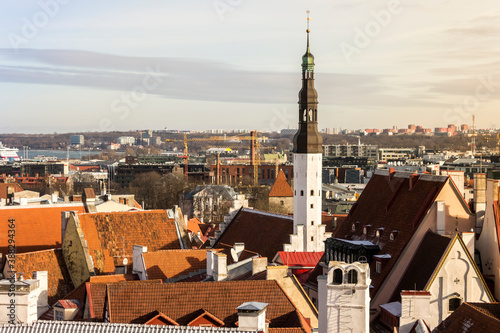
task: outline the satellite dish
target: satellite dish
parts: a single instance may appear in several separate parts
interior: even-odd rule
[[[230,253],[233,260],[233,262],[236,262],[234,263],[238,262],[239,259],[237,254],[234,248],[231,248]]]
[[[123,260],[123,264],[125,267],[128,263],[128,260],[129,259],[125,258]]]

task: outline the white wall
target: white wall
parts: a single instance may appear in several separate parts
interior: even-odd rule
[[[321,220],[321,209],[322,199],[321,192],[322,184],[321,180],[322,164],[322,153],[318,154],[294,154],[294,234],[297,235],[297,226],[302,225],[304,226],[302,241],[298,240],[298,248],[293,248],[293,250],[300,251],[324,251],[324,228],[320,230]],[[310,194],[313,190],[313,195]]]

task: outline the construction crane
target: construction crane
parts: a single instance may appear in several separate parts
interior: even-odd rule
[[[188,148],[188,141],[232,141],[238,142],[245,141],[251,141],[251,164],[254,168],[253,175],[254,185],[258,185],[258,173],[260,162],[260,144],[259,140],[265,142],[268,138],[264,136],[259,138],[257,130],[251,131],[251,136],[233,136],[227,137],[226,135],[222,136],[214,136],[207,138],[188,138],[186,133],[184,134],[183,143],[183,155],[179,156],[180,158],[184,159],[184,174],[187,179],[188,173],[188,163],[189,159]],[[182,140],[173,140],[167,139],[166,142],[179,142]],[[216,167],[219,168],[219,164],[218,163]],[[272,147],[265,147],[268,148],[274,148]],[[219,181],[217,178],[217,182]]]
[[[472,124],[472,131],[471,144],[471,149],[472,157],[474,158],[476,150],[476,139],[475,122],[475,115],[473,115],[472,118],[473,123]]]

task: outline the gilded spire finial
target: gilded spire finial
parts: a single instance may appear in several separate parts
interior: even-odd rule
[[[310,28],[309,30],[310,17],[309,15],[310,11],[308,10],[306,11],[307,15],[307,30],[306,28],[307,36],[307,48],[309,48],[309,38]]]

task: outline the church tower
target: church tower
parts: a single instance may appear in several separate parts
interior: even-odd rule
[[[291,237],[291,251],[324,251],[325,230],[321,218],[321,208],[322,198],[321,194],[322,178],[322,138],[318,130],[317,101],[317,92],[314,87],[314,56],[310,53],[309,38],[309,15],[307,21],[307,45],[306,52],[302,58],[302,87],[299,93],[299,127],[293,139],[294,187],[294,233]]]

